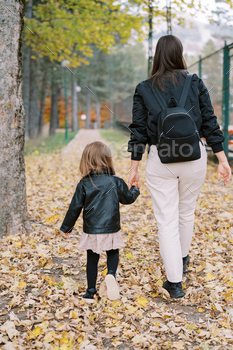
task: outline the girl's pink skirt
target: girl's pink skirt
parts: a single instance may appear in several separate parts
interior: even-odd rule
[[[125,244],[122,238],[121,231],[117,231],[119,232],[108,234],[89,234],[82,232],[79,242],[78,247],[78,249],[83,250],[91,250],[96,253],[99,254],[103,251],[108,251],[113,249],[113,250],[121,248],[125,246]]]

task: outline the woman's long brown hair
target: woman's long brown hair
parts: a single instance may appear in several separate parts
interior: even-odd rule
[[[111,151],[109,147],[105,144],[99,141],[95,141],[85,146],[84,151],[83,151],[80,163],[79,169],[82,176],[82,178],[89,174],[92,170],[93,171],[100,174],[104,172],[104,170],[107,170],[109,174],[115,174],[114,166],[113,165]]]
[[[179,38],[173,35],[167,35],[160,37],[157,43],[154,57],[153,62],[151,73],[148,80],[152,80],[152,87],[156,81],[158,86],[160,90],[164,91],[163,86],[163,82],[168,79],[171,83],[175,84],[178,80],[177,72],[187,70],[186,62],[183,56],[183,46]]]

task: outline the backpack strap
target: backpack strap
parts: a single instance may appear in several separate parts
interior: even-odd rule
[[[179,106],[184,108],[185,104],[189,91],[190,86],[191,84],[192,76],[191,74],[187,74],[187,78],[186,78],[185,82],[181,95],[179,102]]]
[[[162,109],[163,110],[167,108],[167,104],[166,104],[159,88],[155,85],[154,86],[155,90],[154,90],[152,86],[152,89],[153,93],[160,106]]]
[[[185,81],[179,102],[179,106],[182,107],[184,107],[188,94],[189,90],[191,84],[192,76],[191,74],[187,74],[187,77]],[[152,90],[155,97],[162,109],[163,110],[167,108],[167,105],[161,92],[159,88],[155,85],[154,86],[154,90],[152,86]]]

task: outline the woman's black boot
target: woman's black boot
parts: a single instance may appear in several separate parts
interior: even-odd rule
[[[163,283],[163,288],[167,290],[169,293],[171,298],[181,298],[185,295],[182,289],[182,283],[180,282],[176,283],[172,283],[172,282],[167,281]]]
[[[188,264],[189,266],[190,259],[189,255],[185,256],[187,257],[183,257],[183,274],[187,273],[188,272],[187,269]]]

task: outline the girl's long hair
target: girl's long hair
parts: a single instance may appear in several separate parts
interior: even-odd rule
[[[186,62],[183,56],[183,46],[179,38],[173,35],[167,35],[160,37],[157,43],[154,56],[152,68],[150,75],[148,79],[152,81],[152,87],[156,80],[157,84],[161,91],[164,91],[163,84],[165,80],[170,82],[174,84],[179,82],[179,76],[177,73],[181,71],[187,70]]]
[[[80,163],[79,169],[82,176],[82,178],[89,174],[93,170],[95,173],[102,174],[106,169],[109,174],[115,174],[114,166],[113,165],[111,151],[109,147],[105,144],[99,141],[95,141],[85,146],[84,151],[83,151]]]

